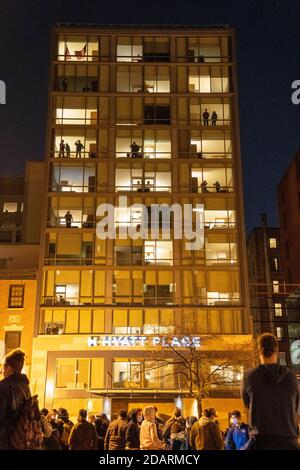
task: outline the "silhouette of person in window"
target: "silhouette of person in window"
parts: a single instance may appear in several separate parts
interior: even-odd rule
[[[64,158],[65,154],[65,145],[64,140],[61,140],[60,144],[59,145],[59,158]]]
[[[66,154],[66,158],[70,158],[70,147],[68,143],[66,143],[65,146]]]
[[[72,213],[71,215],[70,211],[67,211],[67,212],[64,217],[66,222],[66,226],[67,228],[71,228],[73,219]]]
[[[75,142],[76,150],[76,158],[81,158],[81,152],[83,148],[84,150],[84,147],[81,142],[82,141],[78,140]]]
[[[142,192],[142,190],[141,181],[137,181],[137,190],[138,192]]]
[[[205,109],[202,116],[203,118],[204,126],[207,125],[208,127],[209,121],[209,113],[206,107]]]
[[[131,156],[132,158],[136,158],[138,157],[139,149],[140,151],[140,147],[135,141],[130,145],[131,152]]]
[[[212,124],[212,126],[216,126],[216,121],[217,123],[218,116],[216,112],[217,111],[213,111],[211,118]]]
[[[150,185],[150,181],[147,181],[145,187],[145,192],[150,192],[150,188],[151,190]]]
[[[207,184],[208,184],[206,180],[204,180],[201,184],[201,188],[202,192],[209,192],[207,188]]]
[[[216,192],[220,192],[220,190],[221,186],[219,181],[217,181],[214,183],[215,189],[216,187]]]
[[[64,92],[66,92],[68,88],[68,81],[65,77],[62,81],[62,88]]]

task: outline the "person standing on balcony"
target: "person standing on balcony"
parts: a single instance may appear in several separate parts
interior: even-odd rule
[[[67,211],[67,212],[64,217],[66,222],[66,226],[67,228],[71,228],[72,223],[73,219],[73,217],[71,213],[69,212],[71,211]]]
[[[84,147],[80,140],[78,140],[75,142],[76,150],[76,158],[81,158],[81,152],[84,148]]]
[[[68,143],[66,143],[65,146],[66,154],[66,158],[70,158],[70,147]]]
[[[217,123],[218,116],[216,112],[217,111],[213,111],[211,118],[212,124],[212,126],[216,126],[216,121]]]
[[[62,88],[63,90],[61,91],[65,92],[67,91],[68,85],[68,81],[65,77],[62,81]]]
[[[208,127],[209,121],[209,113],[206,107],[205,109],[202,116],[203,118],[203,122],[204,126],[207,125]]]
[[[59,145],[59,158],[64,158],[65,156],[65,145],[64,140],[61,140],[60,144]]]
[[[134,158],[138,158],[138,154],[140,150],[140,146],[134,141],[130,146],[131,152],[131,157]]]

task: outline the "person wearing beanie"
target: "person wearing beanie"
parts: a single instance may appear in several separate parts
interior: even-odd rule
[[[26,375],[22,373],[23,365],[24,367],[25,354],[20,348],[12,351],[5,356],[2,368],[2,371],[4,378],[0,383],[0,450],[17,450],[12,441],[12,430],[15,424],[15,419],[20,413],[26,400],[28,400],[31,396],[29,385],[29,381]],[[12,401],[12,395],[14,399]]]

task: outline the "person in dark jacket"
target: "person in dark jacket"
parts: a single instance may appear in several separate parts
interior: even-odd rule
[[[10,437],[11,432],[14,427],[16,418],[19,414],[26,400],[29,399],[31,395],[29,385],[29,381],[26,375],[21,373],[24,365],[25,354],[21,349],[16,349],[7,354],[3,363],[2,371],[4,378],[0,383],[0,450],[16,450],[11,442]],[[12,402],[12,395],[14,398],[14,406]]]
[[[79,412],[78,421],[72,428],[68,442],[70,450],[96,450],[97,448],[98,440],[96,431],[95,426],[91,423],[87,421],[87,411],[82,408]]]
[[[104,450],[104,442],[107,430],[109,426],[110,422],[107,417],[108,416],[104,413],[101,414],[96,416],[95,422],[95,426],[98,438],[98,450]]]
[[[278,364],[278,342],[276,337],[270,333],[264,333],[258,337],[258,345],[261,364],[257,367],[246,372],[243,380],[241,393],[245,406],[249,409],[251,432],[255,432],[255,449],[297,450],[298,425],[297,424],[297,412],[299,404],[299,390],[296,375],[286,367]]]
[[[125,450],[125,445],[126,439],[125,441],[126,430],[128,425],[127,414],[127,410],[120,410],[119,413],[118,418],[112,422],[109,426],[105,437],[104,448],[106,450]]]
[[[142,409],[138,408],[139,409],[133,409],[130,414],[131,418],[127,428],[126,430],[126,434],[125,436],[126,442],[125,446],[126,450],[139,450],[140,446],[140,424],[143,420]]]
[[[225,444],[225,450],[239,450],[246,444],[249,439],[249,426],[241,421],[241,415],[240,411],[236,410],[231,413],[231,418],[232,424],[228,431],[226,435]]]

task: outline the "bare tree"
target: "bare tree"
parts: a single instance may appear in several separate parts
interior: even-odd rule
[[[200,348],[196,343],[193,336],[180,334],[176,336],[179,340],[174,342],[174,335],[164,336],[164,346],[153,352],[152,360],[147,363],[147,371],[161,369],[160,374],[162,378],[166,378],[169,373],[164,377],[164,368],[169,365],[173,365],[172,374],[178,375],[180,388],[189,390],[189,395],[195,399],[197,403],[198,415],[201,416],[202,412],[202,402],[205,397],[209,396],[212,391],[217,390],[228,390],[239,386],[242,378],[243,371],[255,365],[257,361],[257,354],[256,347],[253,341],[250,341],[228,345],[220,336],[214,335],[207,335],[197,336],[200,340]]]

